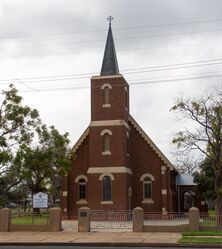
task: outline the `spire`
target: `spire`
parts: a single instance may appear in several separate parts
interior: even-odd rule
[[[116,54],[113,37],[112,33],[111,22],[113,19],[114,18],[110,16],[106,19],[109,21],[109,26],[107,38],[106,43],[103,60],[100,76],[108,75],[114,75],[119,74],[119,70],[118,65]]]

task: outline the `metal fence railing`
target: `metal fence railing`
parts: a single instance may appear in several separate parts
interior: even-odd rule
[[[188,213],[172,213],[168,212],[164,214],[164,213],[147,212],[145,212],[144,215],[144,220],[157,221],[166,221],[175,220],[173,221],[178,220],[188,220]]]
[[[200,213],[200,225],[205,226],[222,226],[222,213],[216,214]]]
[[[90,213],[90,223],[91,231],[94,231],[103,230],[101,231],[117,229],[126,230],[132,230],[133,226],[132,219],[132,211],[126,211],[128,210],[120,211],[107,211],[101,210],[103,211],[97,210],[91,210]]]
[[[30,213],[18,212],[16,213],[12,213],[11,216],[11,224],[14,225],[48,225],[48,223],[49,217],[48,212],[40,213]]]
[[[172,226],[187,224],[189,223],[188,214],[189,213],[172,213],[168,212],[164,213],[149,212],[145,212],[144,215],[144,225],[155,225],[159,226],[166,225],[174,225]]]

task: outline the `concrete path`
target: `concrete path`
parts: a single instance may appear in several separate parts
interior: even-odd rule
[[[0,244],[14,244],[12,243],[20,244],[34,244],[39,243],[46,244],[67,243],[69,244],[84,245],[88,244],[93,245],[109,245],[113,244],[124,245],[140,245],[157,244],[164,245],[177,244],[178,239],[181,238],[180,233],[152,233],[120,232],[93,232],[87,233],[69,232],[60,231],[62,232],[0,232]]]

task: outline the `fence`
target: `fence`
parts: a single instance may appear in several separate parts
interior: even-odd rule
[[[11,216],[11,224],[14,225],[33,225],[37,224],[38,225],[48,225],[49,221],[49,214],[48,212],[40,213],[25,213],[20,212],[16,213],[12,213]]]
[[[24,213],[18,212],[20,213],[11,212],[11,210],[7,208],[0,210],[0,231],[60,231],[61,229],[61,212],[59,208],[53,208],[49,209],[49,212],[39,213]]]
[[[222,213],[216,214],[200,213],[200,217],[199,222],[200,222],[200,226],[209,227],[221,227],[222,229]]]
[[[133,227],[132,216],[132,211],[122,210],[124,211],[107,211],[95,210],[91,210],[89,211],[90,219],[90,225],[91,231],[99,231],[116,230],[121,229],[121,231],[132,231]]]
[[[149,212],[145,212],[144,215],[144,224],[158,224],[162,225],[167,224],[173,224],[177,225],[184,224],[189,224],[188,213],[179,213],[173,212],[165,213]]]

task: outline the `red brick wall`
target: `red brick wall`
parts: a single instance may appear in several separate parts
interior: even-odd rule
[[[162,187],[161,177],[162,179],[161,171],[161,167],[164,163],[142,137],[135,128],[131,124],[130,128],[131,128],[130,136],[131,150],[130,157],[131,155],[131,166],[133,170],[133,207],[139,206],[143,207],[146,212],[162,212],[162,195],[161,191]],[[155,179],[152,184],[153,190],[153,199],[154,203],[144,204],[142,203],[143,197],[143,182],[140,181],[140,177],[146,173],[152,174]],[[166,174],[169,174],[169,171],[167,169]]]
[[[100,78],[92,78],[91,83],[91,119],[92,121],[97,120],[126,120],[128,119],[129,105],[129,88],[127,83],[123,77],[112,78],[108,77],[104,77]],[[110,101],[111,107],[105,108],[102,106],[104,102],[103,99],[103,91],[101,88],[101,86],[106,83],[112,85],[112,89],[110,89]],[[126,111],[125,104],[125,87],[126,87],[128,91],[128,98],[127,103],[128,101],[128,107]]]

